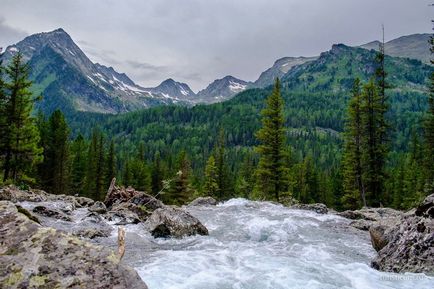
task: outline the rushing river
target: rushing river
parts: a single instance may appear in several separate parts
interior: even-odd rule
[[[358,288],[363,289],[376,288],[434,288],[434,278],[419,274],[396,274],[379,272],[369,267],[370,261],[376,254],[370,243],[368,233],[359,231],[348,226],[349,220],[333,215],[321,215],[308,211],[288,209],[282,206],[264,202],[255,202],[242,199],[234,199],[214,207],[196,207],[188,208],[189,212],[198,218],[209,230],[209,236],[198,236],[181,239],[154,239],[139,226],[126,227],[129,232],[127,236],[128,247],[125,261],[131,264],[151,289],[176,288],[204,288],[208,289],[239,288],[263,289],[268,288]]]
[[[209,236],[194,236],[181,239],[154,239],[145,229],[142,224],[126,226],[126,254],[122,262],[133,266],[151,289],[187,289],[202,288],[206,289],[243,288],[259,289],[274,288],[324,289],[331,288],[357,288],[361,289],[402,288],[417,289],[434,288],[434,277],[429,277],[423,274],[396,274],[376,271],[369,266],[371,260],[376,254],[370,243],[369,234],[347,226],[350,221],[332,214],[322,215],[309,211],[289,209],[282,206],[266,202],[256,202],[243,199],[233,199],[217,206],[205,207],[187,207],[186,210],[199,219],[209,230]],[[68,231],[90,225],[80,221],[87,213],[87,209],[76,209],[73,214],[74,222],[50,221],[47,225]],[[93,240],[116,249],[117,230],[113,230],[111,237]],[[64,204],[51,203],[46,206],[62,207]],[[25,207],[31,208],[35,204],[25,203]]]

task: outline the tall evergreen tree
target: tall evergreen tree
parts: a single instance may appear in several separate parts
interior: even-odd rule
[[[190,162],[185,151],[181,151],[178,157],[177,162],[177,169],[178,171],[176,176],[172,182],[169,191],[169,196],[168,194],[169,199],[167,201],[172,204],[181,205],[186,203],[192,194],[192,189],[190,185],[190,179],[191,169]]]
[[[361,106],[361,98],[360,79],[355,79],[352,91],[352,97],[350,101],[344,135],[345,143],[343,157],[343,187],[344,191],[343,202],[347,208],[354,209],[358,208],[362,204],[366,207],[366,196],[365,189],[362,177],[363,173],[362,168],[362,137],[363,133],[362,129]]]
[[[256,174],[257,175],[256,190],[267,198],[273,198],[279,202],[279,195],[287,190],[287,174],[288,170],[285,164],[286,157],[285,152],[286,140],[284,124],[284,117],[283,113],[284,103],[280,93],[280,81],[276,78],[273,91],[266,101],[266,108],[262,110],[262,127],[257,133],[257,137],[261,144],[256,148],[258,153],[260,154],[260,158]]]
[[[102,134],[99,129],[94,129],[91,138],[90,144],[88,148],[87,161],[87,167],[85,187],[86,194],[91,197],[95,200],[99,200],[103,198],[104,182],[104,138]]]
[[[206,195],[214,197],[218,197],[219,192],[218,179],[218,171],[216,166],[215,159],[213,155],[211,155],[208,159],[205,169],[204,174],[205,179],[204,182],[203,191]]]
[[[384,198],[383,194],[384,190],[385,172],[385,163],[388,151],[387,146],[383,138],[387,130],[384,119],[386,111],[382,96],[378,92],[378,88],[372,80],[364,86],[361,96],[362,100],[361,105],[361,120],[363,125],[362,146],[363,177],[366,193],[367,204],[370,206],[379,206],[384,203]]]
[[[116,178],[116,162],[115,149],[115,145],[113,140],[111,140],[109,148],[107,154],[106,159],[105,182],[105,186],[107,189],[110,185],[111,181],[115,176]]]
[[[221,200],[229,196],[230,192],[230,185],[228,168],[226,160],[225,145],[225,133],[223,129],[220,130],[215,150],[215,157],[214,157],[216,169],[217,179],[217,193],[216,197]]]
[[[6,73],[8,82],[4,83],[4,96],[2,96],[1,113],[3,115],[0,126],[0,152],[3,163],[3,179],[4,181],[10,178],[15,182],[22,180],[27,174],[31,174],[34,166],[42,160],[42,148],[38,147],[39,141],[39,135],[34,118],[30,115],[33,109],[34,99],[30,90],[32,83],[28,80],[29,70],[28,66],[23,61],[23,57],[21,53],[17,53],[12,59],[11,63],[6,69]]]
[[[424,133],[425,139],[425,146],[426,150],[425,155],[426,155],[424,163],[425,163],[425,194],[434,194],[434,70],[430,76],[430,83],[429,104],[427,116],[425,123],[425,129]],[[434,54],[434,37],[430,38],[431,49],[431,53]],[[434,66],[434,58],[430,61]]]
[[[44,173],[41,177],[44,188],[50,193],[61,194],[67,193],[69,188],[69,159],[70,155],[69,140],[69,128],[63,115],[60,110],[55,110],[47,122],[45,134],[42,130],[42,137],[47,139],[43,140],[44,146],[44,159],[41,166]]]
[[[86,142],[80,133],[73,142],[71,146],[72,161],[71,170],[71,192],[75,194],[84,195],[85,186],[85,181],[87,165],[87,158],[86,153],[88,149]]]
[[[160,154],[157,152],[154,157],[154,159],[152,169],[152,178],[151,182],[152,190],[153,194],[158,194],[163,188],[163,181],[165,176],[164,171],[162,166]]]

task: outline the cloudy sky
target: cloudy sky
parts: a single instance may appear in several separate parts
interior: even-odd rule
[[[286,56],[312,56],[329,49],[333,43],[357,45],[381,38],[381,24],[385,25],[386,41],[407,34],[432,32],[433,7],[428,7],[432,0],[145,0],[0,0],[0,46],[4,47],[20,40],[27,35],[63,27],[93,61],[112,66],[120,72],[125,72],[137,83],[144,86],[155,86],[168,77],[187,83],[196,91],[203,88],[214,79],[230,75],[246,80],[253,81],[278,58]]]

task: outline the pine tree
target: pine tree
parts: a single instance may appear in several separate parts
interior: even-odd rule
[[[104,139],[102,134],[98,129],[94,129],[92,135],[90,144],[88,148],[87,161],[87,167],[85,187],[85,193],[89,196],[95,200],[99,200],[103,198],[104,174],[104,154],[105,156],[104,147]]]
[[[172,181],[169,192],[169,198],[168,202],[172,204],[179,205],[185,204],[192,195],[192,190],[190,186],[190,175],[191,171],[190,162],[188,159],[185,151],[181,151],[178,157],[177,163],[177,167],[178,171],[176,176],[174,180]]]
[[[152,178],[151,182],[152,190],[153,194],[157,194],[163,189],[164,171],[161,162],[160,154],[156,152],[154,159],[152,170],[152,174],[151,178]]]
[[[362,141],[361,139],[363,134],[362,130],[361,107],[361,101],[360,80],[356,79],[353,86],[352,95],[349,106],[347,120],[344,134],[345,146],[344,144],[343,162],[343,183],[344,195],[342,201],[346,208],[353,209],[360,207],[360,203],[366,206],[366,196],[362,176],[362,147],[361,149]]]
[[[106,162],[105,179],[105,187],[108,188],[113,178],[116,177],[116,163],[115,148],[114,141],[112,140],[109,147],[106,158]]]
[[[29,90],[32,84],[28,79],[29,69],[27,65],[23,63],[23,57],[21,53],[17,53],[12,59],[11,63],[6,69],[6,74],[9,81],[3,84],[5,88],[2,98],[1,113],[3,115],[0,126],[0,152],[4,171],[3,180],[12,179],[15,183],[22,180],[26,177],[26,173],[31,174],[35,164],[39,163],[42,159],[42,148],[38,147],[39,141],[39,134],[34,119],[31,115],[33,108],[34,101],[32,94]]]
[[[427,116],[424,127],[425,129],[424,133],[425,141],[425,158],[424,162],[425,172],[425,194],[434,194],[434,72],[432,72],[430,76],[430,85],[429,104]],[[430,38],[431,49],[431,53],[434,54],[434,37]],[[434,58],[430,61],[434,66]]]
[[[385,164],[387,153],[387,145],[384,141],[384,136],[387,130],[384,119],[386,111],[382,96],[378,92],[378,88],[372,80],[364,86],[361,96],[361,119],[363,127],[362,142],[362,146],[363,182],[365,186],[367,203],[370,206],[379,206],[384,203],[384,198]]]
[[[217,168],[216,166],[215,159],[213,155],[211,155],[208,159],[205,169],[205,170],[204,174],[205,178],[203,189],[204,194],[208,196],[217,197],[219,193],[218,178]]]
[[[273,91],[266,101],[266,108],[262,110],[262,128],[258,131],[256,136],[261,143],[256,149],[260,156],[258,167],[256,173],[257,177],[257,181],[255,190],[262,194],[267,198],[273,198],[279,201],[279,195],[287,190],[287,174],[288,170],[285,165],[286,156],[285,151],[286,142],[283,111],[284,103],[280,93],[280,80],[276,79]]]
[[[61,194],[67,193],[69,188],[69,161],[70,151],[69,144],[69,128],[63,115],[60,110],[56,110],[51,115],[46,125],[46,132],[42,133],[42,137],[47,139],[43,140],[44,148],[44,159],[41,165],[44,173],[41,177],[44,188],[50,193]]]
[[[240,169],[239,171],[239,175],[236,182],[236,188],[237,196],[240,196],[244,198],[248,198],[251,196],[254,186],[254,174],[251,173],[254,172],[254,166],[252,158],[250,154],[248,154],[244,159]]]
[[[86,152],[88,150],[86,142],[80,133],[73,142],[71,146],[72,161],[71,170],[71,192],[75,194],[84,195],[87,161]]]
[[[217,143],[215,149],[215,157],[214,157],[216,169],[217,179],[217,193],[216,197],[221,200],[222,200],[229,196],[230,192],[229,183],[229,176],[227,164],[226,160],[225,145],[225,134],[223,129],[220,129],[219,135]]]

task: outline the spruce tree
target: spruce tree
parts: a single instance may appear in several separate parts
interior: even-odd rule
[[[161,161],[160,154],[156,153],[154,157],[153,165],[152,168],[151,185],[153,194],[158,194],[163,188],[163,181],[165,176]]]
[[[43,141],[44,145],[44,159],[41,165],[44,171],[44,175],[42,176],[44,187],[48,192],[58,194],[64,194],[68,192],[69,186],[69,158],[70,154],[69,141],[69,128],[63,115],[60,110],[56,110],[51,115],[47,123],[46,132],[43,136],[47,139]]]
[[[386,109],[383,101],[383,97],[379,94],[377,85],[372,80],[364,86],[361,96],[361,119],[363,128],[362,141],[362,147],[363,181],[366,191],[367,204],[374,207],[379,206],[384,203],[384,198],[385,164],[387,153],[387,145],[384,141],[383,137],[386,133],[387,129],[385,125],[385,115]]]
[[[116,177],[116,164],[115,147],[114,142],[112,139],[109,147],[106,158],[105,173],[105,187],[108,188],[113,178]]]
[[[257,182],[255,190],[261,195],[268,199],[274,198],[277,201],[279,201],[279,195],[287,190],[287,175],[288,170],[285,164],[286,156],[285,152],[286,141],[283,110],[284,108],[284,103],[280,93],[280,80],[276,79],[272,93],[266,100],[266,108],[262,110],[262,128],[258,131],[256,135],[261,144],[256,149],[260,156],[258,167],[256,171]]]
[[[363,173],[362,168],[362,135],[361,100],[360,80],[356,79],[353,86],[351,99],[349,105],[344,135],[344,139],[343,168],[343,184],[344,194],[342,202],[346,208],[353,209],[359,208],[361,204],[366,207],[366,196],[362,176]]]
[[[175,177],[170,186],[169,193],[169,198],[168,202],[172,204],[179,205],[185,204],[188,201],[192,194],[192,190],[190,184],[190,179],[191,169],[190,162],[185,151],[181,151],[178,157],[177,162],[177,173]]]
[[[425,146],[425,158],[424,162],[425,172],[425,194],[434,194],[434,70],[430,76],[430,90],[428,102],[429,106],[424,128]],[[433,35],[430,39],[431,51],[432,55],[434,52],[434,39]],[[434,58],[430,61],[434,66]]]
[[[103,198],[104,182],[104,157],[105,153],[104,148],[104,139],[102,134],[99,129],[94,129],[91,138],[90,144],[88,148],[87,159],[87,168],[85,186],[85,192],[87,195],[95,200],[99,200]]]
[[[211,155],[208,159],[205,169],[204,176],[205,177],[203,189],[203,193],[207,195],[208,196],[217,197],[219,193],[218,178],[218,171],[216,166],[215,159],[213,155]]]
[[[73,142],[71,146],[72,163],[71,168],[71,192],[75,194],[84,195],[85,186],[85,181],[87,165],[87,160],[86,151],[88,150],[86,142],[80,133]]]
[[[223,129],[220,130],[215,150],[215,157],[214,157],[216,169],[217,179],[217,193],[216,197],[221,200],[229,196],[230,192],[229,183],[229,176],[227,164],[226,160],[225,139],[225,134]]]
[[[29,70],[27,64],[23,63],[23,57],[21,53],[17,53],[12,59],[10,64],[6,69],[7,82],[1,84],[4,88],[4,96],[2,96],[1,113],[3,115],[0,126],[0,152],[3,163],[3,180],[5,181],[10,178],[16,183],[31,174],[35,164],[39,163],[42,159],[42,148],[39,147],[39,134],[34,119],[31,115],[33,109],[34,99],[30,90],[32,83],[28,80]]]

